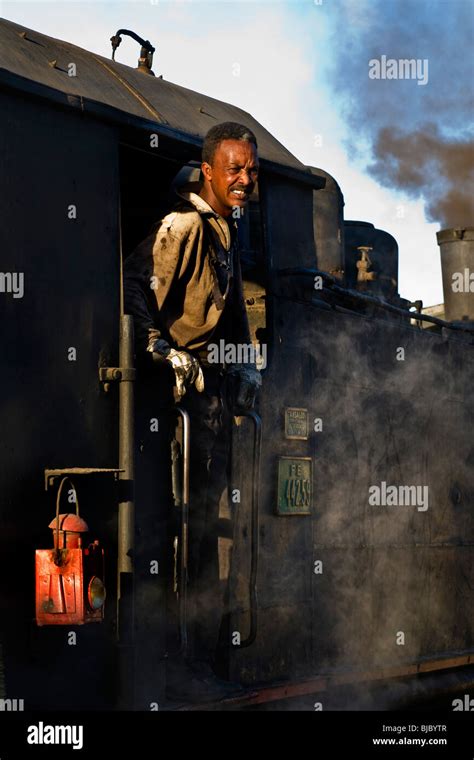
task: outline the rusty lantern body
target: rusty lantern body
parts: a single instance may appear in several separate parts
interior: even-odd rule
[[[102,621],[104,617],[105,587],[104,582],[104,553],[97,540],[90,544],[86,548],[82,548],[82,534],[88,531],[87,523],[79,516],[77,503],[77,514],[58,514],[48,526],[53,529],[54,548],[36,550],[36,625],[79,625]],[[61,485],[58,491],[58,507],[61,489]]]

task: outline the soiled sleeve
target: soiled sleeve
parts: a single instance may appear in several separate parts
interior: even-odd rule
[[[163,340],[163,345],[168,342],[164,336],[165,330],[159,315],[153,305],[150,292],[153,273],[153,258],[152,253],[155,235],[148,237],[126,260],[124,264],[124,307],[125,313],[132,315],[134,323],[135,346],[137,357],[143,359],[146,354],[149,345],[158,340]]]
[[[170,347],[175,347],[168,331],[167,314],[180,310],[180,303],[173,303],[170,309],[169,304],[171,295],[178,300],[184,288],[177,288],[176,283],[186,278],[189,268],[193,266],[193,253],[196,247],[196,242],[201,234],[201,225],[196,223],[197,213],[183,214],[172,212],[161,221],[153,233],[144,240],[126,260],[124,264],[124,311],[134,317],[135,345],[137,356],[141,358],[155,346],[160,350]]]

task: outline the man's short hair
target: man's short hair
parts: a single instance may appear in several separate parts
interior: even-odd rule
[[[216,149],[221,142],[228,139],[241,140],[253,143],[257,149],[257,141],[255,136],[251,130],[243,125],[235,122],[223,122],[212,127],[207,133],[204,140],[202,152],[202,161],[211,164],[213,160]]]

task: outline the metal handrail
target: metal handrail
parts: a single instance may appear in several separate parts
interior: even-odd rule
[[[187,591],[188,577],[189,505],[189,477],[190,455],[190,420],[188,412],[177,405],[176,410],[183,420],[183,453],[182,457],[183,463],[182,486],[181,519],[181,540],[180,561],[179,594],[179,619],[180,641],[180,652],[186,655],[188,643],[187,628]]]
[[[351,289],[340,286],[336,278],[329,274],[321,270],[315,268],[297,267],[291,267],[276,270],[276,276],[281,277],[304,276],[311,277],[320,276],[330,291],[340,295],[362,303],[369,304],[377,308],[397,314],[418,321],[425,321],[447,329],[460,332],[470,333],[474,333],[474,327],[469,323],[465,325],[454,322],[448,322],[437,317],[420,312],[412,312],[407,309],[402,308],[389,303],[378,296],[374,296]]]
[[[254,424],[254,440],[252,466],[252,492],[251,515],[251,564],[249,582],[250,618],[250,628],[248,637],[240,642],[239,648],[244,648],[249,646],[256,640],[258,616],[257,581],[258,561],[259,539],[259,481],[261,450],[261,442],[262,424],[260,416],[256,412],[250,411],[237,416],[251,418]]]

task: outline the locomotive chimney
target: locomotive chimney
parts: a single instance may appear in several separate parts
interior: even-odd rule
[[[474,227],[444,229],[437,233],[437,239],[440,249],[445,311],[445,320],[450,321],[474,321]]]

